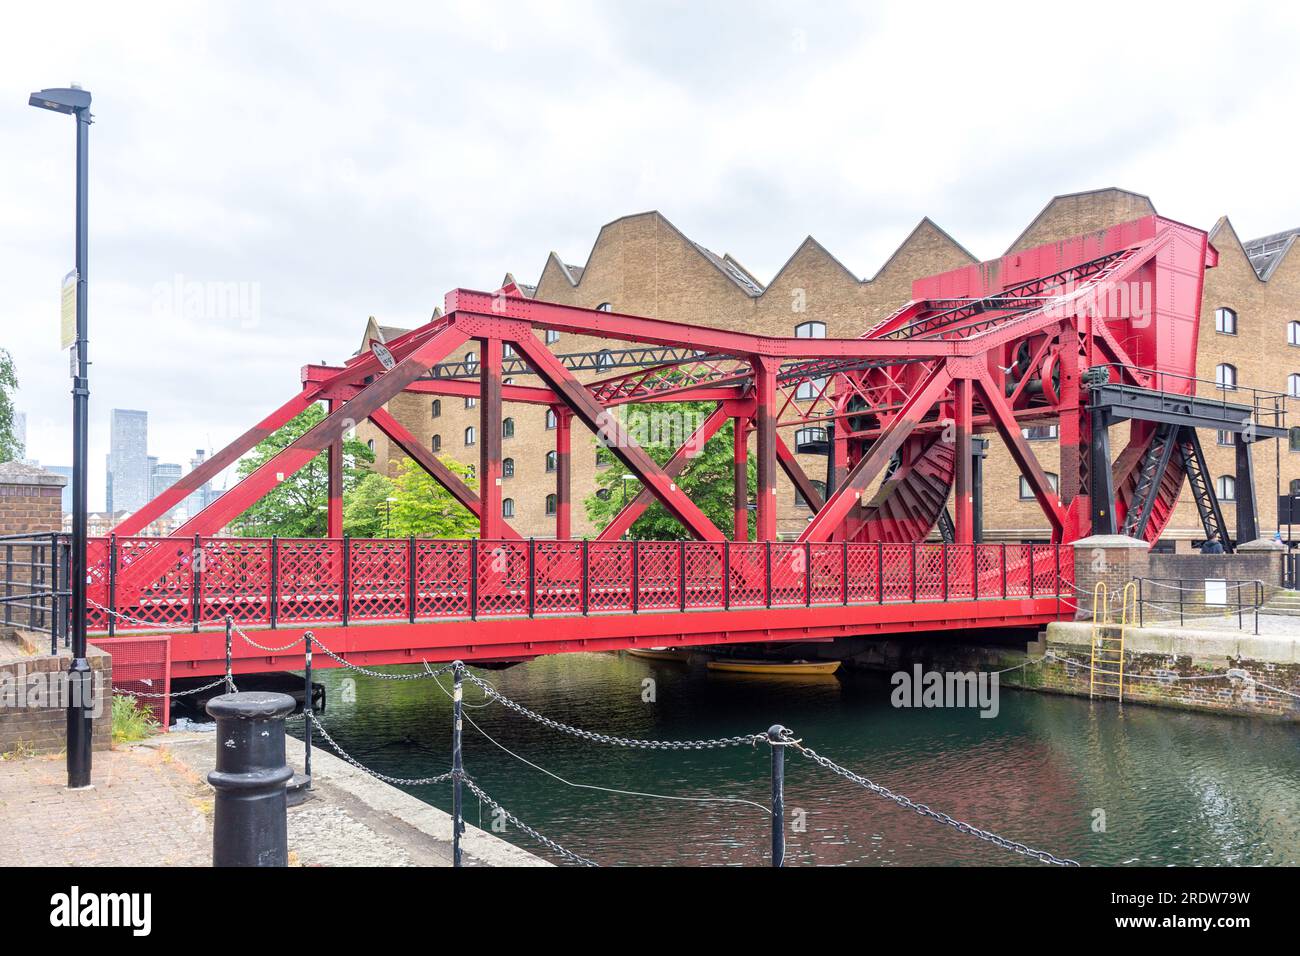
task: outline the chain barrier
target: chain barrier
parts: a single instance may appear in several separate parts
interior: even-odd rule
[[[484,803],[501,814],[503,818],[544,846],[563,858],[585,867],[599,867],[597,863],[570,850],[543,835],[525,823],[489,796],[468,777],[464,776],[461,780],[469,790]]]
[[[565,733],[591,742],[638,749],[661,750],[703,750],[756,744],[767,740],[766,733],[751,734],[703,740],[666,741],[626,738],[589,731],[548,718],[504,696],[489,683],[468,672],[464,672],[464,679],[479,686],[486,695],[494,699],[513,712],[558,732]]]
[[[1066,858],[1059,858],[1047,851],[1032,848],[1024,844],[957,820],[949,815],[932,809],[895,792],[835,763],[829,759],[802,745],[800,741],[790,739],[789,744],[813,762],[835,774],[919,814],[949,826],[964,834],[971,835],[1000,847],[1051,865],[1074,867],[1080,866],[1079,862]]]
[[[153,699],[171,698],[172,699],[200,693],[226,683],[224,676],[208,684],[196,688],[180,691],[167,693],[161,692],[148,692],[125,689],[117,692],[128,695]]]
[[[440,784],[451,780],[454,775],[450,772],[423,778],[400,778],[387,775],[367,767],[347,753],[330,735],[312,711],[304,711],[315,728],[330,747],[344,760],[357,769],[383,782],[398,786],[419,786]]]

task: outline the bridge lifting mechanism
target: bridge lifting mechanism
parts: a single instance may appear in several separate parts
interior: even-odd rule
[[[1196,345],[1204,270],[1218,261],[1205,232],[1158,216],[1149,217],[915,281],[910,301],[854,339],[773,337],[542,302],[510,293],[456,290],[447,295],[443,314],[377,349],[367,349],[338,366],[308,365],[301,372],[301,389],[260,422],[115,527],[116,539],[136,535],[314,402],[327,403],[326,418],[180,526],[171,537],[185,543],[213,535],[319,454],[329,459],[328,537],[342,540],[342,441],[352,426],[368,419],[480,520],[482,540],[524,542],[502,513],[502,404],[542,405],[555,413],[555,539],[571,540],[570,453],[575,420],[604,442],[642,489],[592,542],[592,550],[618,542],[651,503],[659,501],[695,541],[739,549],[748,538],[747,463],[751,433],[757,454],[756,539],[777,542],[777,472],[784,472],[814,513],[797,538],[807,549],[843,545],[911,546],[935,532],[958,548],[978,542],[980,463],[987,436],[1006,445],[1057,546],[1100,530],[1124,530],[1154,543],[1170,519],[1186,474],[1208,529],[1224,527],[1194,431],[1198,426],[1233,430],[1256,438],[1274,434],[1249,407],[1195,398]],[[385,409],[402,393],[476,398],[479,412],[477,490],[466,485]],[[731,529],[719,528],[676,483],[693,456],[729,419],[734,421],[735,505]],[[669,402],[704,402],[709,414],[663,466],[639,446],[617,411],[621,405]],[[148,548],[114,571],[115,600],[127,608],[166,574],[176,555]],[[1057,425],[1060,481],[1051,481],[1021,429]],[[559,356],[542,343],[546,331],[611,340],[609,349]],[[807,476],[794,449],[827,455],[825,490]],[[1128,421],[1127,443],[1112,465],[1108,451],[1111,425]],[[471,341],[476,344],[473,362],[448,357]],[[461,645],[447,653],[482,658]],[[1249,470],[1249,441],[1237,447]]]

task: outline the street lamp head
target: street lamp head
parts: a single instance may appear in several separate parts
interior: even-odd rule
[[[29,105],[67,114],[73,114],[79,111],[88,109],[91,102],[91,93],[74,86],[67,88],[47,88],[31,94],[29,98]]]

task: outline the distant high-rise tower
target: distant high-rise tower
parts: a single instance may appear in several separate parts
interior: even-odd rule
[[[185,509],[188,517],[192,517],[213,501],[216,496],[213,492],[210,482],[204,484],[185,499]],[[204,449],[196,449],[194,456],[190,462],[191,472],[203,465],[206,459],[206,453]]]
[[[106,487],[108,512],[123,511],[134,512],[147,503],[150,497],[151,476],[147,451],[147,415],[145,411],[113,409],[111,415],[107,482]]]
[[[152,468],[151,475],[150,499],[155,498],[173,485],[182,476],[182,468],[179,464],[171,463],[155,463]]]

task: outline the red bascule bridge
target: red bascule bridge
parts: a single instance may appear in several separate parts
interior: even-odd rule
[[[1196,348],[1203,274],[1218,258],[1202,230],[1153,216],[916,281],[909,302],[855,339],[770,337],[552,304],[497,292],[453,291],[440,318],[337,366],[307,365],[295,396],[89,548],[89,628],[128,681],[131,661],[174,679],[224,673],[226,617],[278,647],[311,629],[336,653],[360,665],[519,660],[556,652],[809,640],[942,629],[1037,626],[1073,613],[1073,539],[1117,531],[1155,542],[1188,483],[1207,530],[1225,531],[1196,435],[1198,426],[1273,437],[1282,423],[1250,407],[1195,395]],[[481,521],[477,540],[350,539],[342,535],[342,441],[346,432],[367,418]],[[525,540],[501,516],[502,402],[547,406],[556,414],[555,538]],[[215,533],[319,454],[329,459],[328,537],[320,539],[221,538]],[[1051,544],[985,544],[978,541],[981,445],[992,432],[1005,444],[1047,520]],[[594,540],[571,539],[570,451],[575,421],[603,441],[644,488]],[[466,485],[384,409],[401,392],[479,399],[478,492]],[[137,534],[315,401],[327,403],[326,418],[164,539]],[[733,419],[736,503],[733,527],[718,528],[676,483],[697,448]],[[689,440],[661,467],[631,438],[618,407],[663,401],[708,403],[712,410]],[[777,540],[777,469],[786,473],[815,513],[796,541]],[[690,541],[624,541],[630,525],[655,500],[682,523]],[[263,650],[241,641],[233,647],[236,674],[302,668],[302,650]],[[1021,432],[1026,425],[1058,424],[1060,486],[1053,487]],[[544,329],[619,341],[600,353],[556,355],[542,343]],[[751,432],[757,452],[756,540],[748,540],[748,458]],[[825,495],[802,470],[794,450],[826,455]],[[1256,537],[1252,503],[1238,500],[1238,541]],[[475,364],[444,360],[471,339],[480,343]],[[1111,463],[1109,432],[1127,421],[1127,442]],[[1250,478],[1250,444],[1238,442],[1238,471]],[[530,374],[537,384],[505,384],[503,377]]]

